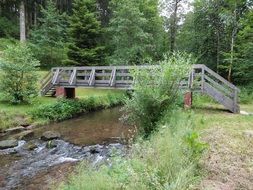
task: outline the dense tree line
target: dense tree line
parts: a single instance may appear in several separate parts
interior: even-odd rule
[[[253,10],[253,1],[247,0],[195,0],[193,4],[194,9],[186,15],[184,23],[181,27],[177,39],[177,49],[193,53],[198,59],[198,63],[205,64],[207,65],[217,72],[221,74],[230,81],[245,83],[251,82],[253,78],[253,60],[251,55],[253,54],[252,48],[253,26],[252,14]]]
[[[132,64],[142,64],[159,60],[165,52],[184,51],[191,53],[196,57],[198,63],[205,64],[229,80],[239,83],[249,83],[253,78],[253,43],[253,2],[249,0],[195,0],[190,4],[189,0],[91,0],[1,0],[0,5],[0,37],[27,40],[42,66],[48,66],[64,64],[79,65]]]

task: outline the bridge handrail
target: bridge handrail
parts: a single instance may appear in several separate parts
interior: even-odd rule
[[[95,68],[97,70],[111,70],[115,68],[118,69],[134,69],[139,68],[137,69],[142,68],[140,69],[145,68],[143,69],[148,68],[152,68],[160,66],[158,65],[135,65],[131,66],[90,66],[74,67],[54,67],[50,70],[54,71],[58,69],[63,70],[75,70],[73,69],[80,70],[91,70]]]
[[[41,80],[41,88],[44,88],[48,83],[50,81],[53,74],[50,70],[45,76],[43,80]]]
[[[227,80],[213,71],[214,70],[209,69],[206,65],[202,64],[195,64],[194,66],[193,64],[193,69],[203,69],[210,74],[220,81],[224,84],[233,89],[238,91],[239,93],[240,91],[241,90]]]

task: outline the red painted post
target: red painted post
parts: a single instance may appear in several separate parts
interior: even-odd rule
[[[65,88],[63,87],[56,87],[56,92],[55,96],[58,97],[66,97],[66,95]]]
[[[192,92],[186,92],[184,96],[184,108],[189,109],[187,108],[191,108],[192,104]]]

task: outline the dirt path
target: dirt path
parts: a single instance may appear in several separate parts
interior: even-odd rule
[[[253,116],[232,115],[227,113],[210,113],[201,116],[207,128],[203,130],[202,136],[203,140],[209,144],[209,148],[201,163],[206,174],[198,188],[201,190],[253,190]]]

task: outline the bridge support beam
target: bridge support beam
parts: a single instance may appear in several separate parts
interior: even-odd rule
[[[187,108],[191,108],[192,104],[192,93],[193,92],[189,91],[185,93],[184,96],[184,108],[189,109]]]
[[[75,97],[75,88],[69,88],[61,87],[57,87],[56,90],[56,97],[63,97],[69,99],[74,99]]]

